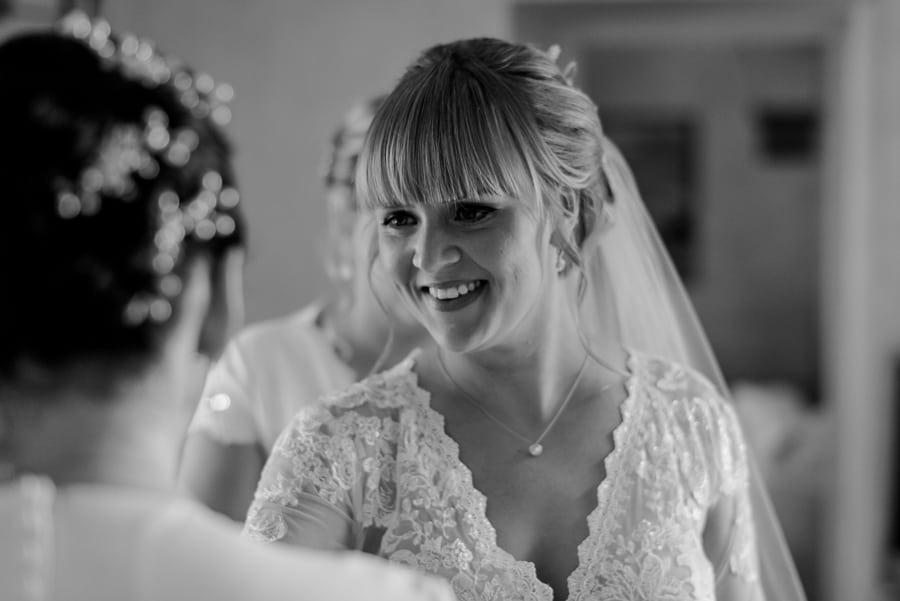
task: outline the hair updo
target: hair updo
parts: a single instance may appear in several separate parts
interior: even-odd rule
[[[355,179],[358,161],[369,127],[376,112],[384,100],[384,96],[374,96],[351,107],[333,133],[325,154],[321,170],[323,182],[326,190],[328,222],[324,248],[324,264],[326,273],[343,301],[350,301],[354,298],[353,281],[358,266],[354,263],[359,244],[365,243],[355,234],[359,211],[355,188]]]
[[[528,45],[477,37],[428,48],[406,71],[373,120],[356,178],[360,202],[370,208],[419,203],[437,205],[490,194],[524,198],[532,194],[538,201],[533,209],[555,227],[555,241],[574,264],[581,265],[581,244],[594,227],[607,195],[601,169],[603,134],[595,104],[581,91],[573,86],[549,54]]]
[[[0,231],[3,289],[0,302],[0,378],[15,377],[17,364],[23,359],[53,368],[83,358],[146,359],[157,350],[173,317],[187,258],[203,253],[212,260],[214,271],[227,248],[243,244],[244,227],[237,200],[228,142],[218,124],[230,116],[222,101],[229,99],[231,91],[159,54],[148,42],[129,36],[113,37],[104,21],[92,22],[82,15],[69,21],[67,33],[30,33],[13,38],[0,46],[0,185],[2,189]]]
[[[363,147],[364,140],[375,114],[384,101],[385,96],[375,96],[352,107],[344,117],[342,122],[333,133],[326,154],[322,171],[323,182],[326,188],[341,186],[353,189],[355,184],[355,178],[358,160]]]

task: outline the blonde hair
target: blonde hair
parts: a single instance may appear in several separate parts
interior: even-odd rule
[[[433,206],[492,195],[537,199],[533,209],[555,228],[555,242],[574,264],[581,265],[581,244],[593,228],[606,198],[606,185],[601,174],[603,134],[595,104],[569,82],[550,55],[531,46],[488,38],[475,38],[439,45],[426,50],[407,70],[375,116],[360,158],[356,179],[359,203],[365,208],[392,207],[419,203]]]
[[[326,189],[336,186],[345,186],[353,189],[356,170],[358,160],[365,136],[374,116],[384,99],[384,95],[379,95],[367,99],[351,107],[333,133],[325,154],[321,168],[322,180]]]

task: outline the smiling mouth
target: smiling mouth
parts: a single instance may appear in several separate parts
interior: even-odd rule
[[[447,301],[459,299],[479,290],[484,286],[485,280],[473,280],[471,281],[451,284],[426,286],[421,287],[420,290],[432,298],[439,301]]]

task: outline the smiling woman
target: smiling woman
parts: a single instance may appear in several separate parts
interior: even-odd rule
[[[438,345],[324,400],[323,406],[298,416],[282,434],[266,466],[245,529],[252,537],[316,547],[362,549],[448,578],[460,599],[556,599],[799,600],[803,597],[777,536],[777,524],[754,499],[759,489],[733,409],[689,302],[648,218],[625,160],[603,134],[594,104],[554,62],[558,53],[492,39],[472,39],[436,46],[424,52],[406,72],[375,117],[360,160],[357,182],[358,197],[377,215],[379,258],[405,303]]]

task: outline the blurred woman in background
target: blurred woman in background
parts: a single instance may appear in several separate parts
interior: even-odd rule
[[[327,271],[334,285],[334,295],[285,317],[253,325],[237,336],[209,375],[184,451],[179,480],[184,490],[204,503],[237,521],[243,522],[264,463],[279,433],[298,411],[313,404],[322,394],[343,388],[383,366],[397,362],[417,346],[430,341],[425,330],[404,310],[386,276],[373,261],[375,224],[371,216],[360,213],[354,189],[354,176],[359,153],[372,118],[383,99],[378,97],[351,109],[335,133],[325,160],[324,178],[327,206]]]
[[[176,495],[175,474],[182,440],[207,368],[242,321],[243,221],[232,169],[230,147],[220,127],[229,119],[230,89],[159,54],[146,40],[111,35],[108,23],[73,12],[56,31],[17,36],[0,46],[0,179],[3,184],[0,254],[4,267],[0,312],[0,576],[4,600],[129,601],[300,599],[450,599],[443,585],[359,556],[337,557],[262,548],[240,537],[234,524],[199,504]]]

